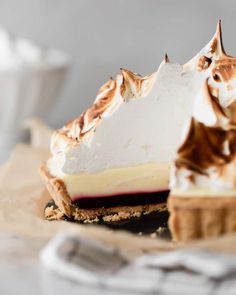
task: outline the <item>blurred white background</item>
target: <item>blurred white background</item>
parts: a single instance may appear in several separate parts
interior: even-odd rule
[[[234,35],[236,24],[236,4],[234,0],[221,1],[163,0],[19,0],[0,0],[0,23],[12,32],[35,41],[39,44],[61,49],[71,55],[73,61],[66,85],[51,115],[47,118],[47,122],[53,127],[59,127],[70,118],[77,117],[93,100],[99,87],[111,76],[115,76],[121,66],[143,74],[150,73],[157,69],[166,51],[172,61],[184,62],[190,58],[203,46],[207,43],[214,33],[218,19],[222,19],[224,43],[226,49],[231,55],[236,55],[236,43]]]

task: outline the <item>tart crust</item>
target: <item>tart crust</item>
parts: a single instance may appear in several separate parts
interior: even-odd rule
[[[172,234],[174,240],[188,240],[202,238],[207,238],[219,236],[220,234],[236,232],[236,197],[216,196],[203,196],[199,197],[191,196],[175,196],[171,195],[168,199],[168,210],[170,211],[169,228]]]
[[[139,217],[144,214],[144,215],[156,211],[161,212],[159,211],[167,210],[166,203],[160,203],[140,205],[130,206],[117,206],[106,208],[103,207],[99,208],[90,208],[88,209],[80,208],[76,205],[73,204],[62,179],[52,176],[48,170],[46,162],[44,162],[40,168],[40,172],[46,184],[46,186],[50,194],[58,208],[56,213],[53,208],[47,208],[45,211],[45,218],[51,220],[62,219],[62,216],[65,215],[70,219],[77,221],[90,223],[91,222],[97,222],[102,219],[103,221],[108,222],[118,221],[128,219],[134,217]]]

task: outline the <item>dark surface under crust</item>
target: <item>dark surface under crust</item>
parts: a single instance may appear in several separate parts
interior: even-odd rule
[[[125,230],[130,232],[139,236],[148,235],[154,238],[159,237],[167,239],[171,239],[170,233],[168,227],[168,222],[169,214],[166,208],[165,210],[154,212],[138,217],[131,218],[124,220],[113,222],[104,222],[103,220],[99,220],[96,224],[101,224],[110,228],[114,230]],[[52,200],[46,205],[45,210],[49,208],[54,211],[57,216],[55,219],[63,219],[72,222],[82,223],[84,222],[79,222],[69,218],[61,213],[53,200]],[[89,224],[84,224],[85,226],[89,226]]]
[[[81,198],[75,201],[73,201],[73,204],[77,205],[78,207],[86,209],[103,207],[106,208],[117,206],[118,203],[120,207],[121,206],[129,206],[142,205],[156,203],[161,203],[166,202],[169,192],[170,191],[166,190],[165,191],[155,192],[151,192],[126,194],[122,194],[106,197],[89,197]]]

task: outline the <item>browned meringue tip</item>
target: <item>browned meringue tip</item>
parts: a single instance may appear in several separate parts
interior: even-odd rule
[[[121,71],[124,76],[125,74],[133,77],[140,77],[141,79],[142,76],[140,74],[136,73],[124,68],[120,68]]]
[[[169,57],[168,56],[166,52],[164,58],[165,63],[169,63],[170,61]]]
[[[224,49],[223,42],[221,24],[221,20],[219,20],[216,27],[216,30],[213,36],[206,46],[201,49],[200,52],[182,66],[187,70],[192,69],[200,71],[206,68],[202,67],[205,65],[205,59],[218,60],[223,59],[226,57],[232,57],[228,55],[227,55]]]
[[[217,24],[216,31],[213,38],[212,43],[212,50],[217,52],[218,55],[226,55],[223,44],[222,31],[221,20],[219,20]]]
[[[140,74],[132,72],[132,71],[125,68],[122,68],[121,66],[120,70],[122,74],[124,73],[128,73],[133,76],[142,76]]]

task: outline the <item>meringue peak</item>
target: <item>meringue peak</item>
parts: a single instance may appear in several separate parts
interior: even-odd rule
[[[199,71],[206,70],[214,60],[218,60],[227,56],[224,49],[222,38],[221,20],[219,20],[217,24],[216,31],[214,35],[208,44],[200,50],[200,52],[194,56],[191,60],[184,64],[183,66],[185,70],[197,70]]]
[[[219,20],[217,24],[216,31],[212,39],[209,44],[210,46],[210,53],[214,54],[215,56],[219,56],[226,55],[223,44],[222,33],[221,20]]]
[[[168,56],[166,52],[164,58],[165,63],[169,63],[170,61],[169,57]]]

